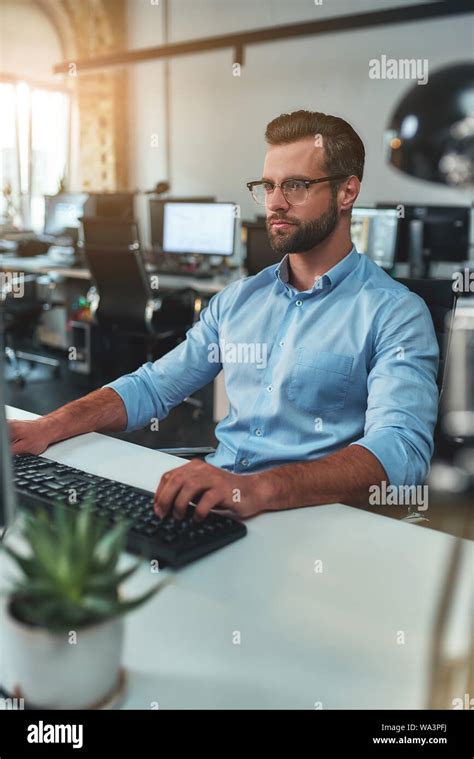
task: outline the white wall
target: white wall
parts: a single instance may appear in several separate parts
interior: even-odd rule
[[[395,58],[428,58],[430,72],[448,63],[472,58],[472,18],[462,17],[398,25],[252,46],[246,49],[246,61],[239,78],[232,75],[233,54],[230,50],[196,54],[171,60],[171,177],[173,194],[215,194],[221,200],[233,200],[241,205],[243,218],[253,218],[256,210],[244,183],[261,175],[265,146],[263,134],[267,123],[281,113],[303,108],[339,115],[349,121],[360,134],[366,146],[366,171],[360,203],[384,201],[450,204],[471,202],[467,193],[405,177],[383,162],[383,133],[393,107],[413,82],[392,80],[373,80],[368,77],[369,60],[384,55]],[[401,0],[333,0],[317,5],[309,0],[198,0],[170,0],[170,42],[277,24],[283,24],[402,5]],[[131,74],[130,129],[132,186],[148,190],[157,180],[165,178],[163,100],[163,62],[147,62],[133,66]],[[162,44],[161,7],[151,4],[151,0],[129,0],[129,45],[131,49]],[[160,135],[159,148],[151,147],[152,134]]]
[[[52,67],[64,58],[58,35],[51,22],[40,8],[30,0],[0,0],[0,73],[13,75],[28,79],[52,84],[57,83],[52,73]]]

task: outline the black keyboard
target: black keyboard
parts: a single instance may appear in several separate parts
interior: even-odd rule
[[[180,567],[246,535],[246,526],[234,519],[212,512],[202,521],[197,521],[193,517],[195,507],[190,504],[183,520],[175,519],[169,515],[160,520],[153,511],[153,493],[58,463],[46,458],[29,454],[22,454],[13,456],[14,485],[19,505],[31,509],[46,507],[49,511],[57,502],[66,508],[80,509],[86,498],[91,496],[92,512],[112,524],[125,518],[131,523],[126,547],[131,553],[158,560],[160,566]]]

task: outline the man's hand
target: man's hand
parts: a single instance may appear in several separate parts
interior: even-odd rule
[[[159,518],[171,513],[178,518],[184,518],[190,500],[197,504],[194,518],[203,519],[211,509],[230,510],[243,519],[272,508],[268,478],[260,474],[247,475],[233,474],[200,460],[194,460],[184,465],[165,473],[162,477],[156,492],[154,502],[154,509]]]
[[[54,439],[51,433],[51,427],[46,419],[40,418],[38,419],[25,421],[17,420],[10,420],[8,423],[11,445],[12,454],[20,454],[29,453],[38,455],[44,452]]]

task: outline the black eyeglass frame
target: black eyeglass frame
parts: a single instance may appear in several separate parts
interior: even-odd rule
[[[291,177],[285,180],[281,183],[275,183],[262,180],[256,180],[246,183],[246,185],[250,192],[254,201],[258,204],[253,195],[253,191],[256,186],[267,184],[274,186],[270,193],[273,193],[275,188],[279,187],[281,188],[287,182],[296,181],[301,182],[305,185],[307,194],[310,186],[311,185],[329,181],[333,181],[347,178],[352,175],[335,174],[337,175],[332,175],[315,179],[307,180],[296,177],[292,178]],[[292,204],[286,197],[286,196],[282,188],[284,196],[288,203]]]

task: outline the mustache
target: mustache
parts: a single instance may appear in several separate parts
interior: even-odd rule
[[[295,224],[295,225],[299,223],[298,221],[295,221],[287,217],[281,216],[272,216],[266,220],[267,225],[271,225],[273,223],[277,221],[284,221],[288,223]]]

